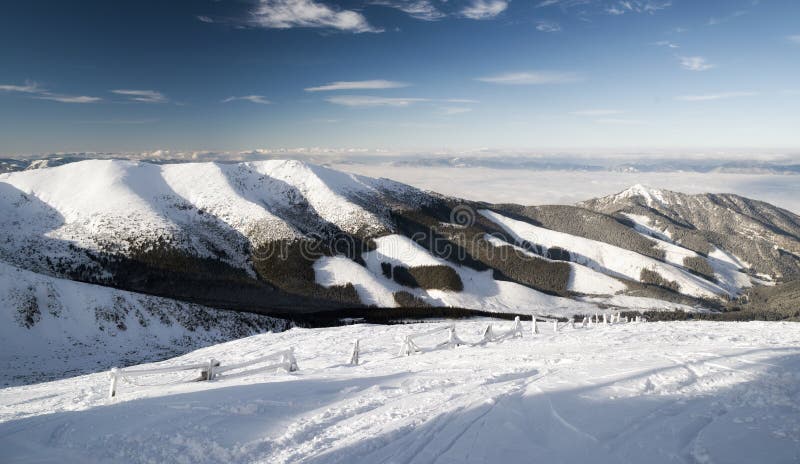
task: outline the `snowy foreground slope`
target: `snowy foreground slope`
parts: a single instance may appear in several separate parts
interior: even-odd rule
[[[389,326],[352,326],[327,329],[293,329],[283,333],[258,335],[199,350],[157,365],[204,361],[214,357],[224,365],[294,346],[300,370],[294,373],[260,373],[234,379],[221,376],[213,382],[175,383],[180,377],[137,379],[145,387],[122,383],[116,400],[107,400],[108,378],[102,372],[54,382],[0,390],[0,445],[4,462],[217,462],[434,463],[467,462],[734,463],[795,463],[800,461],[800,325],[793,323],[765,323],[663,322],[566,329],[555,335],[549,325],[541,324],[541,334],[532,337],[526,322],[524,337],[491,344],[430,351],[406,357],[397,354],[403,335],[423,332],[442,323]],[[487,321],[456,322],[458,335],[466,341],[478,341]],[[362,365],[348,366],[350,342],[360,337]],[[511,324],[494,322],[496,333]],[[420,346],[433,346],[437,340],[420,340]]]
[[[282,330],[288,326],[287,321],[258,315],[219,310],[188,303],[41,275],[0,262],[0,386],[41,381],[105,369],[114,364],[124,365],[169,357],[201,347],[270,330]]]

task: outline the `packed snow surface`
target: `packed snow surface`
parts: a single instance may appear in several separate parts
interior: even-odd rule
[[[800,325],[794,323],[671,322],[565,327],[556,335],[550,324],[540,323],[540,334],[533,336],[526,321],[524,337],[482,345],[429,350],[407,357],[397,355],[402,337],[446,325],[442,323],[389,326],[360,325],[325,329],[293,329],[284,333],[259,335],[203,349],[156,365],[162,366],[218,360],[225,365],[294,346],[300,370],[294,373],[261,372],[234,378],[222,375],[212,382],[181,382],[196,373],[136,379],[141,386],[121,382],[116,400],[107,399],[108,377],[102,372],[54,382],[0,390],[0,442],[4,462],[76,462],[401,463],[515,463],[519,462],[610,463],[797,463],[800,457]],[[458,336],[467,341],[478,341],[488,321],[456,322]],[[361,365],[347,366],[352,340],[361,339]],[[417,340],[420,347],[432,347],[444,337]],[[511,323],[494,321],[494,333],[502,333]]]

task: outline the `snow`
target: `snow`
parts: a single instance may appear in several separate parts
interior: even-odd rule
[[[211,309],[186,303],[41,275],[0,262],[0,386],[78,374],[117,364],[135,363],[172,356],[214,343],[258,332],[248,323],[256,320],[278,322],[270,318]],[[30,317],[31,324],[26,324],[26,316]],[[283,327],[282,322],[274,327]]]
[[[514,237],[519,244],[525,241],[548,248],[559,247],[571,252],[576,262],[598,271],[639,282],[642,269],[649,269],[657,272],[668,281],[674,281],[679,284],[681,293],[693,296],[713,298],[729,294],[726,290],[683,269],[631,251],[601,242],[571,235],[535,226],[528,223],[512,219],[489,210],[481,210],[480,213],[497,224]]]
[[[432,255],[425,249],[405,236],[394,234],[374,239],[376,249],[362,254],[366,268],[343,257],[325,257],[315,261],[315,282],[327,287],[353,283],[363,304],[391,307],[398,306],[391,295],[395,291],[405,291],[419,297],[432,306],[468,308],[492,312],[506,312],[563,316],[593,312],[597,307],[587,303],[549,295],[519,284],[493,279],[493,270],[481,271],[458,265]],[[394,265],[410,267],[432,265],[451,267],[459,276],[464,286],[463,291],[451,291],[405,287],[384,276],[381,267],[382,261]]]
[[[3,234],[14,239],[0,240],[0,252],[8,256],[20,256],[19,250],[29,247],[44,250],[40,238],[46,237],[56,242],[71,243],[92,250],[112,250],[123,254],[132,252],[135,246],[166,237],[177,247],[201,257],[216,257],[218,249],[224,251],[227,264],[250,271],[248,245],[257,246],[270,241],[295,238],[302,234],[322,234],[342,231],[352,234],[375,234],[390,231],[390,221],[381,197],[384,188],[402,196],[404,188],[388,180],[376,180],[293,161],[277,160],[232,164],[212,163],[156,164],[118,160],[88,160],[55,167],[0,175],[0,208],[6,217],[0,218]]]
[[[750,276],[739,270],[749,267],[736,257],[715,247],[714,251],[704,258],[710,265],[719,284],[732,294],[739,294],[744,289],[753,286]],[[653,227],[649,217],[631,214],[624,215],[633,221],[638,232],[656,243],[657,248],[665,252],[665,261],[676,266],[683,266],[685,258],[696,257],[702,257],[697,253],[680,246],[670,239],[666,231],[660,232]]]
[[[567,285],[568,290],[574,292],[593,295],[606,295],[613,294],[627,290],[627,286],[621,281],[609,276],[577,263],[569,262],[571,269],[570,279]],[[499,238],[488,234],[483,237],[495,247],[509,246],[513,247],[516,252],[526,256],[535,257],[539,259],[546,259],[523,248],[505,241]]]
[[[284,333],[259,335],[202,349],[158,366],[218,359],[225,365],[295,346],[299,372],[264,372],[233,378],[222,376],[211,382],[177,382],[179,378],[152,378],[142,384],[169,384],[140,387],[121,382],[117,399],[107,400],[108,377],[104,373],[0,390],[0,441],[4,462],[156,462],[363,463],[386,462],[421,463],[511,463],[524,462],[601,463],[748,462],[797,463],[800,456],[800,327],[797,323],[670,322],[565,328],[555,335],[550,324],[540,324],[541,335],[531,336],[527,321],[524,337],[486,345],[434,350],[406,357],[397,354],[403,335],[428,331],[432,324],[389,326],[359,325],[326,329],[293,329]],[[488,321],[456,322],[459,338],[477,342]],[[361,366],[347,366],[353,339],[361,339]],[[431,348],[439,339],[422,340],[418,344]],[[495,330],[508,327],[510,322],[495,323]]]

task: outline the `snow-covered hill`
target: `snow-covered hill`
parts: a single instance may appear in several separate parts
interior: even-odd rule
[[[201,347],[270,330],[283,330],[288,326],[285,321],[264,316],[212,309],[197,305],[36,274],[0,262],[0,385],[13,385],[90,372],[116,365],[124,365],[173,356]]]
[[[434,350],[406,357],[397,354],[402,336],[431,329],[431,323],[396,326],[359,325],[326,329],[293,329],[283,333],[259,335],[203,349],[157,366],[220,360],[224,365],[294,346],[300,370],[294,373],[261,372],[234,378],[222,376],[211,382],[185,382],[187,375],[135,379],[138,385],[121,382],[116,400],[107,400],[108,376],[99,373],[47,383],[0,390],[0,444],[5,462],[373,463],[377,462],[438,463],[556,462],[563,463],[797,463],[800,456],[800,325],[794,323],[740,323],[674,322],[567,328],[556,335],[547,324],[533,337],[526,322],[524,337],[486,345]],[[457,322],[457,334],[466,341],[478,341],[487,321]],[[347,366],[352,340],[361,339],[361,366]],[[418,341],[422,347],[432,347],[439,339]]]
[[[592,313],[597,304],[614,305],[637,298],[636,309],[665,307],[662,301],[688,308],[713,307],[742,293],[746,288],[790,275],[794,265],[800,270],[799,219],[785,211],[749,200],[716,196],[701,201],[639,187],[580,207],[527,207],[470,202],[426,192],[393,181],[353,175],[302,162],[274,160],[256,162],[155,164],[120,160],[89,160],[27,171],[0,174],[0,261],[37,273],[224,308],[261,312],[313,311],[358,306],[460,306],[482,310],[563,315]],[[729,218],[757,236],[756,252],[746,252],[717,225]],[[776,253],[778,264],[766,271],[762,263]],[[713,213],[718,219],[696,219]]]

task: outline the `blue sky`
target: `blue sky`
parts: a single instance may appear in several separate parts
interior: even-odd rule
[[[0,155],[82,151],[124,152],[162,149],[231,151],[285,147],[320,147],[419,150],[495,148],[529,150],[574,149],[626,149],[643,150],[709,148],[796,149],[800,144],[800,2],[793,0],[243,0],[141,1],[51,1],[5,2],[0,27]]]

